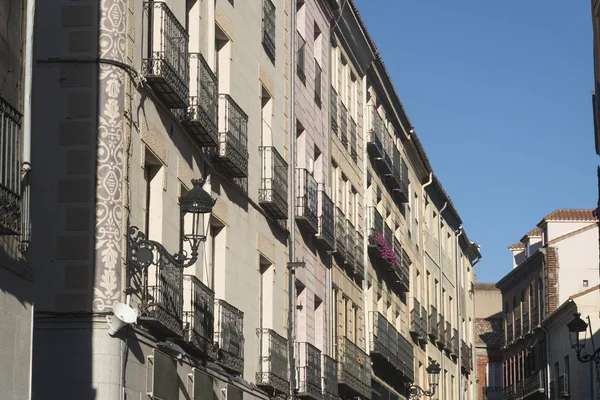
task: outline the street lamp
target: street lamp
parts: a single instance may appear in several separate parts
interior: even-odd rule
[[[143,269],[159,262],[163,264],[171,264],[176,267],[185,268],[194,264],[198,258],[198,249],[201,243],[206,241],[208,231],[204,231],[204,215],[211,213],[215,201],[202,187],[204,180],[195,178],[192,182],[194,187],[189,191],[179,198],[181,230],[181,240],[188,243],[190,247],[190,256],[181,245],[178,253],[170,254],[161,243],[146,238],[145,234],[136,226],[129,227],[129,260],[133,266]],[[186,221],[190,221],[191,216],[191,223],[186,225]],[[155,260],[155,253],[159,254]]]
[[[441,370],[439,365],[435,360],[430,360],[430,365],[426,369],[428,376],[429,384],[429,388],[430,389],[426,390],[417,385],[413,384],[409,385],[408,389],[409,391],[409,398],[411,399],[425,397],[432,397],[436,394],[436,389],[439,383],[440,373]]]
[[[575,313],[573,319],[567,324],[571,346],[576,352],[576,356],[579,361],[583,363],[592,362],[590,361],[600,362],[600,349],[595,349],[590,323],[589,316],[587,318],[589,323],[587,323],[580,317],[581,313]],[[585,347],[585,343],[587,336],[587,331],[589,327],[590,335],[592,339],[592,353],[582,352],[583,348]],[[583,338],[579,337],[583,332]]]

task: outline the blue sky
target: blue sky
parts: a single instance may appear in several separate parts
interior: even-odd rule
[[[507,246],[517,241],[549,212],[557,208],[595,207],[597,196],[596,168],[598,161],[594,151],[591,94],[593,82],[592,32],[589,0],[515,0],[493,1],[355,0],[361,14],[382,55],[409,116],[437,174],[458,209],[469,237],[480,244],[484,259],[476,266],[479,281],[496,281],[507,273],[512,266]]]

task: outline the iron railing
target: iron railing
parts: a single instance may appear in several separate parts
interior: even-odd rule
[[[310,233],[314,233],[318,232],[318,186],[316,181],[312,174],[305,168],[296,168],[296,219],[299,225],[307,229]]]
[[[190,275],[184,275],[183,279],[184,301],[183,305],[184,327],[184,340],[192,345],[203,354],[212,358],[212,346],[214,342],[214,292],[203,283],[196,276]]]
[[[154,328],[179,337],[183,336],[183,272],[181,268],[173,264],[165,257],[159,255],[159,259],[157,265],[153,264],[143,270],[143,288],[140,309],[141,320]]]
[[[308,397],[316,400],[320,400],[322,395],[321,380],[321,352],[318,348],[311,344],[306,342],[297,343],[298,349],[297,353],[298,363],[298,396]]]
[[[274,146],[260,146],[259,151],[261,158],[261,186],[259,189],[259,204],[269,212],[278,220],[284,220],[288,218],[288,165]]]
[[[460,351],[460,343],[457,329],[453,329],[452,344],[452,355],[457,359]]]
[[[356,164],[358,160],[357,149],[357,125],[353,118],[351,116],[350,118],[349,130],[350,142],[350,151],[352,160],[353,160]]]
[[[330,95],[330,102],[331,130],[334,134],[337,134],[339,125],[338,124],[338,95],[335,89],[331,86]]]
[[[393,167],[391,173],[391,178],[392,188],[393,192],[397,194],[400,199],[402,203],[408,202],[408,168],[406,162],[402,159],[398,148],[394,145],[392,150],[393,152]]]
[[[501,395],[502,387],[498,386],[486,386],[482,387],[482,399],[485,400],[501,400]]]
[[[296,62],[297,66],[296,71],[297,69],[297,75],[300,81],[304,83],[306,79],[305,70],[305,41],[301,34],[298,31],[296,34],[297,40],[296,38],[297,47]]]
[[[144,1],[144,10],[147,20],[147,29],[148,47],[146,56],[142,61],[142,71],[146,80],[157,94],[161,97],[166,106],[173,109],[184,108],[188,105],[189,66],[188,51],[188,45],[189,37],[187,31],[177,19],[165,2],[161,1]]]
[[[347,242],[346,246],[347,250],[347,255],[345,260],[345,264],[349,266],[349,268],[353,271],[355,267],[356,249],[356,231],[354,226],[350,220],[346,220],[346,234]]]
[[[262,30],[262,43],[266,53],[273,62],[276,54],[275,51],[276,28],[275,17],[275,6],[271,0],[263,0]]]
[[[377,209],[376,206],[368,206],[368,221],[369,243],[369,249],[377,249],[377,243],[375,235],[378,234],[383,235],[383,218],[381,214]]]
[[[215,323],[215,341],[218,345],[218,358],[217,362],[224,368],[237,373],[243,373],[244,357],[243,312],[220,298],[215,301],[216,314]]]
[[[500,399],[503,400],[513,400],[516,398],[515,389],[513,385],[511,385],[501,389],[500,395]]]
[[[22,117],[18,111],[0,97],[0,235],[19,235],[21,231],[22,200],[21,193],[21,123]]]
[[[413,307],[410,313],[411,322],[410,329],[411,332],[417,339],[423,335],[422,321],[421,314],[421,310],[422,308],[420,302],[415,298],[413,298]]]
[[[315,77],[314,86],[315,84],[314,93],[314,98],[315,102],[319,108],[321,107],[322,103],[322,70],[319,64],[316,59],[314,60],[315,66]]]
[[[366,118],[367,122],[367,149],[369,153],[376,161],[380,162],[383,168],[383,172],[387,174],[391,173],[393,168],[391,157],[394,145],[393,146],[393,141],[387,130],[385,123],[381,117],[375,105],[368,105],[367,108]]]
[[[200,146],[205,147],[214,147],[218,145],[218,84],[217,77],[213,72],[201,53],[190,53],[189,57],[192,74],[192,79],[195,78],[195,88],[192,84],[191,90],[195,90],[189,98],[189,104],[185,113],[183,113],[181,122],[191,133]]]
[[[446,349],[451,355],[453,352],[452,329],[450,321],[446,321],[445,334],[445,343]]]
[[[384,225],[383,234],[384,238],[388,246],[391,248],[393,247],[393,236],[394,236],[391,228],[385,221],[383,225]]]
[[[258,387],[266,388],[281,394],[287,394],[289,390],[288,363],[288,341],[283,337],[271,329],[257,329],[260,336],[262,350],[259,359],[259,372],[256,373],[256,383]]]
[[[346,227],[346,219],[342,210],[338,207],[336,207],[335,216],[335,247],[334,251],[340,258],[345,259],[347,250],[346,247],[346,234],[347,236]]]
[[[461,367],[467,371],[473,370],[472,369],[472,347],[471,345],[467,345],[465,341],[461,339]]]
[[[227,94],[219,94],[219,160],[226,169],[227,174],[232,177],[247,177],[248,173],[248,156],[247,141],[248,117],[239,105]]]
[[[373,361],[381,361],[385,362],[386,369],[390,367],[400,372],[407,378],[412,381],[414,377],[413,358],[414,360],[413,348],[409,341],[400,333],[396,329],[380,312],[370,312],[370,319],[372,322],[372,327],[370,335],[370,353],[373,357]]]
[[[443,346],[445,346],[445,338],[446,340],[445,333],[445,319],[443,315],[444,314],[439,313],[438,318],[438,343]]]
[[[340,103],[340,131],[339,136],[341,141],[344,148],[348,149],[348,111],[346,107],[343,103]]]
[[[438,314],[436,309],[437,308],[432,305],[430,307],[428,326],[429,327],[428,332],[429,335],[434,343],[437,339],[438,335],[438,321],[437,323]]]
[[[371,399],[371,389],[370,387],[371,381],[370,358],[366,353],[344,336],[339,336],[337,341],[338,365],[338,382],[340,386],[343,386],[357,395],[367,399]]]
[[[328,195],[323,184],[318,184],[318,208],[319,212],[318,219],[318,228],[316,238],[319,241],[325,246],[327,250],[332,250],[334,246],[334,209],[333,202]]]
[[[515,339],[519,339],[520,338],[522,334],[521,329],[521,318],[519,317],[518,316],[515,320],[514,329],[515,327],[515,334],[514,332]]]
[[[338,377],[337,373],[338,369],[338,365],[337,361],[333,358],[323,354],[322,357],[322,365],[323,383],[322,388],[323,392],[324,400],[335,400],[338,396]]]
[[[364,274],[364,236],[358,231],[356,231],[356,245],[355,250],[356,250],[355,273],[356,277],[363,280]]]
[[[540,317],[539,309],[537,306],[536,307],[532,307],[531,314],[531,330],[533,330],[537,327],[538,327],[540,320],[539,315]]]
[[[538,370],[525,377],[523,388],[523,392],[524,396],[527,396],[537,392],[541,393],[545,393],[545,381],[544,377],[545,375],[543,370]]]
[[[523,335],[527,335],[529,334],[531,330],[530,321],[530,316],[529,311],[524,311],[523,316]]]
[[[506,336],[505,334],[506,339],[506,343],[507,345],[513,342],[514,334],[512,316],[508,316],[506,320]]]

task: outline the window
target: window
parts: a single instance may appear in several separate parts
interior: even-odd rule
[[[586,278],[584,281],[583,279],[583,287],[587,287],[589,286],[589,282]]]
[[[297,52],[296,56],[297,72],[298,77],[303,84],[306,80],[305,69],[305,51],[306,43],[304,39],[301,34],[297,31]]]
[[[0,207],[3,211],[0,215],[0,235],[7,234],[13,235],[21,233],[21,163],[20,138],[21,116],[16,110],[0,97]]]
[[[320,66],[316,59],[314,60],[315,66],[315,80],[314,84],[315,89],[314,98],[316,104],[320,109],[322,104],[321,101],[321,95],[322,71]]]
[[[262,41],[265,51],[273,63],[275,60],[275,38],[276,34],[275,17],[275,7],[271,0],[263,0],[262,34]]]
[[[151,151],[147,149],[145,150],[144,179],[145,188],[144,211],[144,223],[146,237],[153,240],[161,241],[162,235],[162,205],[164,173],[161,163]]]

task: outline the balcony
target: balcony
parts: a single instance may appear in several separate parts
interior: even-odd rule
[[[531,334],[531,328],[530,323],[529,312],[524,312],[523,315],[523,335],[526,336],[530,334]]]
[[[409,257],[405,250],[401,246],[395,237],[394,239],[394,250],[397,256],[398,262],[394,267],[394,271],[395,275],[394,279],[400,291],[409,292],[410,288],[410,272],[409,266],[411,262]]]
[[[323,184],[318,184],[318,207],[319,211],[318,222],[318,228],[316,236],[316,240],[327,250],[333,250],[335,241],[334,234],[334,208],[333,203],[326,191]]]
[[[539,308],[537,307],[532,307],[531,314],[531,330],[533,330],[538,327],[540,322],[539,315]]]
[[[383,371],[388,371],[392,370],[400,373],[411,382],[414,378],[413,359],[413,347],[380,312],[370,312],[370,318],[373,324],[371,332],[370,345],[370,352],[375,367],[379,368]]]
[[[184,329],[184,340],[190,344],[204,356],[213,357],[212,351],[214,332],[214,292],[205,285],[196,277],[192,275],[184,275],[183,279],[184,301],[183,305]]]
[[[513,333],[514,335],[513,326],[512,317],[510,317],[507,319],[506,326],[506,336],[505,334],[506,340],[506,344],[508,345],[512,343],[514,338]]]
[[[178,337],[183,337],[183,274],[182,269],[171,264],[166,259],[162,258],[159,266],[152,264],[142,272],[144,275],[142,280],[143,284],[140,308],[140,321],[152,329],[158,332],[162,335],[168,335]]]
[[[271,0],[263,0],[263,7],[262,30],[262,41],[263,47],[266,53],[270,59],[274,62],[275,58],[275,53],[276,49],[275,44],[276,33],[275,14],[275,6]]]
[[[471,371],[473,367],[472,360],[472,347],[471,345],[467,346],[465,340],[461,341],[461,366],[466,372],[470,372]]]
[[[369,242],[368,247],[369,253],[373,256],[379,256],[380,252],[378,242],[378,236],[382,236],[380,237],[383,238],[383,218],[382,216],[375,206],[368,206],[368,220]]]
[[[364,236],[358,231],[356,231],[356,238],[357,236],[355,251],[356,249],[355,271],[355,275],[357,278],[362,280],[364,277],[364,270],[365,266],[364,259]]]
[[[374,105],[369,105],[366,113],[367,135],[367,150],[369,154],[380,166],[383,174],[391,174],[393,168],[390,156],[392,153],[393,142],[388,132],[384,122],[377,109]]]
[[[345,397],[353,397],[360,396],[366,399],[371,399],[371,390],[370,386],[371,382],[370,359],[368,355],[347,338],[343,336],[339,336],[337,341],[338,365],[338,387],[350,395]]]
[[[456,329],[453,330],[452,341],[452,354],[450,355],[456,359],[458,358],[460,350],[460,343],[459,341],[458,330]]]
[[[350,151],[352,160],[356,163],[358,162],[357,147],[357,125],[356,123],[352,117],[350,117],[349,131],[350,143]]]
[[[422,308],[419,302],[416,298],[413,298],[413,307],[410,313],[411,322],[410,327],[410,332],[416,340],[420,341],[425,335],[423,331],[421,312]]]
[[[185,126],[192,136],[201,147],[215,147],[219,144],[218,135],[218,83],[217,78],[205,60],[202,54],[198,53],[190,53],[189,57],[192,76],[192,80],[190,89],[192,94],[189,98],[189,104],[186,111],[183,115],[181,122]]]
[[[322,358],[323,388],[322,386],[323,400],[338,400],[338,377],[337,373],[338,369],[338,364],[336,360],[324,354],[323,353]]]
[[[308,233],[313,234],[318,232],[319,223],[318,218],[318,185],[312,174],[307,169],[301,168],[296,168],[296,220],[301,228],[305,229]]]
[[[428,328],[428,333],[431,339],[434,344],[438,339],[438,314],[436,309],[434,306],[430,306],[430,309],[428,325],[429,329]]]
[[[421,323],[423,336],[419,338],[422,343],[425,344],[427,343],[427,336],[429,332],[429,319],[428,315],[427,310],[424,306],[421,306]]]
[[[446,350],[448,354],[452,354],[453,350],[452,331],[451,325],[449,321],[446,321],[445,334],[445,350]]]
[[[337,256],[343,261],[346,257],[346,241],[347,243],[346,234],[346,219],[343,213],[339,207],[336,207],[335,218],[335,246],[334,251]]]
[[[347,265],[350,270],[354,272],[355,265],[356,251],[356,231],[354,225],[349,221],[351,220],[346,220],[347,243],[346,245],[347,251],[347,255],[345,260],[345,264]]]
[[[521,318],[519,317],[515,319],[515,326],[514,324],[515,330],[515,340],[516,340],[520,339],[522,335],[521,328]]]
[[[322,395],[321,382],[321,351],[310,343],[300,342],[296,345],[298,345],[298,397],[308,398],[316,400],[320,400]]]
[[[21,121],[22,117],[15,109],[0,97],[0,236],[5,235],[17,235],[21,234],[21,215],[22,211],[21,186],[21,159],[20,155]]]
[[[446,341],[445,330],[445,320],[444,316],[440,313],[438,317],[438,344],[443,347],[442,348],[446,346],[445,339]]]
[[[147,23],[148,53],[142,61],[142,72],[146,80],[153,90],[161,99],[167,107],[173,109],[184,108],[188,106],[189,63],[188,54],[188,33],[171,11],[165,2],[159,1],[145,1],[144,6],[144,13],[147,19]]]
[[[340,129],[339,136],[341,141],[344,148],[348,149],[348,111],[346,107],[343,103],[340,103]]]
[[[248,177],[248,172],[247,128],[248,124],[248,117],[237,103],[228,94],[221,94],[219,97],[219,145],[218,160],[224,168],[224,173],[230,177]]]
[[[501,400],[501,397],[502,387],[498,386],[485,386],[483,387],[482,388],[482,400]]]
[[[259,190],[259,204],[277,220],[284,220],[288,218],[288,165],[275,147],[269,146],[260,146],[259,151],[261,158],[261,186]]]
[[[330,103],[331,125],[331,131],[335,134],[337,135],[338,129],[338,95],[334,88],[332,87],[331,86],[330,97]]]
[[[523,388],[523,398],[531,395],[537,393],[545,393],[545,382],[543,370],[539,370],[534,372],[530,375],[525,378]]]
[[[256,385],[272,393],[276,394],[287,395],[289,391],[288,362],[288,341],[271,329],[263,329],[259,330],[261,345],[261,353],[259,359],[259,372],[256,373]]]
[[[400,202],[405,203],[409,201],[408,194],[408,168],[406,162],[402,159],[399,151],[397,147],[393,145],[393,166],[391,172],[389,181],[392,189],[392,193],[397,195]]]
[[[215,341],[218,345],[218,356],[217,363],[222,367],[234,373],[243,374],[244,359],[243,312],[221,299],[215,301],[216,314],[215,325]]]
[[[512,385],[501,389],[500,398],[502,400],[515,400],[516,398],[515,390],[513,386]]]

